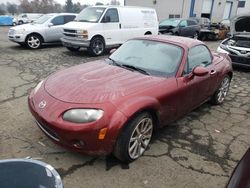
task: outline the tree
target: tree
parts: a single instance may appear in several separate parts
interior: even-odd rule
[[[73,5],[73,12],[75,13],[79,13],[82,9],[82,7],[80,3],[79,2],[74,4]]]
[[[74,12],[73,7],[73,5],[72,0],[66,0],[65,5],[65,12],[72,12],[70,13]]]
[[[19,6],[21,10],[21,12],[28,13],[32,13],[33,12],[33,8],[31,6],[31,2],[30,4],[28,0],[18,0],[20,1],[20,5]]]
[[[120,5],[120,2],[116,0],[111,0],[110,5]]]
[[[7,10],[9,14],[10,12],[13,16],[16,12],[17,14],[17,5],[15,4],[7,3]]]
[[[104,5],[104,4],[100,2],[96,2],[95,6],[96,4],[96,6],[100,5]]]

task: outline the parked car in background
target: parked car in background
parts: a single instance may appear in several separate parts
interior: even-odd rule
[[[189,19],[191,19],[195,20],[198,24],[199,26],[200,24],[201,29],[205,28],[209,28],[210,27],[210,23],[211,23],[210,19],[209,19],[205,17],[192,17]]]
[[[208,40],[214,40],[218,39],[219,29],[214,27],[211,27],[211,23],[210,19],[203,17],[192,17],[194,18],[190,18],[196,21],[201,28],[201,30],[200,30],[198,39],[203,40],[201,41]]]
[[[115,6],[94,6],[86,8],[77,16],[75,21],[64,25],[64,35],[61,40],[63,44],[68,50],[73,51],[78,51],[82,47],[87,48],[92,55],[97,56],[102,54],[106,48],[110,48],[119,45],[123,43],[130,38],[137,37],[145,35],[158,34],[158,22],[157,15],[155,10],[150,8],[137,7]]]
[[[213,104],[222,104],[227,94],[232,76],[231,59],[225,54],[211,53],[207,46],[201,41],[183,37],[159,35],[132,39],[127,41],[112,54],[109,58],[79,65],[55,73],[39,83],[30,94],[28,98],[29,109],[35,118],[38,126],[46,135],[56,143],[72,150],[94,155],[106,155],[112,153],[123,162],[130,162],[140,157],[149,145],[154,130],[176,120],[210,99]]]
[[[0,26],[8,26],[13,25],[13,18],[10,16],[4,15],[0,15]]]
[[[230,19],[224,19],[218,23],[221,24],[219,25],[224,26],[230,28]]]
[[[40,48],[43,43],[60,42],[60,39],[63,35],[63,31],[62,27],[64,24],[69,22],[75,19],[76,15],[77,14],[67,13],[60,13],[56,14],[46,14],[41,17],[34,22],[29,24],[20,25],[13,27],[9,29],[8,36],[9,40],[17,43],[23,46],[27,46],[28,48],[35,49]]]
[[[232,59],[233,65],[238,65],[246,67],[250,67],[250,15],[246,15],[242,16],[238,16],[231,20],[230,33],[230,37],[222,41],[221,43],[217,49],[217,51],[223,53],[227,53],[230,57]]]
[[[20,24],[31,23],[33,21],[34,21],[43,15],[44,14],[32,13],[22,13],[24,14],[20,14],[17,18],[17,22],[20,26]]]
[[[200,29],[200,27],[196,21],[192,19],[168,19],[161,21],[159,25],[159,33],[163,34],[167,34],[179,36],[191,37],[197,39],[199,35]]]

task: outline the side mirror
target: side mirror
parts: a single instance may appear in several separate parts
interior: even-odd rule
[[[186,26],[184,25],[179,25],[180,28],[184,28]]]
[[[49,27],[53,26],[53,23],[49,23],[48,26]]]
[[[207,68],[200,66],[198,66],[194,68],[192,72],[193,75],[198,76],[204,76],[208,74],[209,72]]]
[[[110,54],[112,54],[118,49],[115,48],[110,50]]]

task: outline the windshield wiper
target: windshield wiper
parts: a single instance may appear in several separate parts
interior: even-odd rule
[[[150,75],[151,74],[146,71],[138,67],[136,67],[132,65],[123,64],[119,63],[111,58],[107,58],[110,60],[111,60],[113,65],[128,69],[130,69],[131,71],[131,69],[142,73],[146,75]]]
[[[122,67],[124,67],[137,71],[142,73],[146,75],[150,75],[150,73],[149,73],[143,69],[142,69],[138,67],[132,66],[134,65],[121,64]]]
[[[108,58],[111,62],[112,60],[112,64],[117,66],[122,67],[122,65],[111,58],[110,57]]]

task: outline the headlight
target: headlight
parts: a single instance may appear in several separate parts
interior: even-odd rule
[[[79,38],[83,38],[87,39],[88,37],[88,31],[86,30],[77,30],[77,33]]]
[[[25,31],[24,27],[23,29],[15,30],[15,34],[23,34]]]
[[[63,115],[63,119],[66,121],[77,123],[83,123],[92,122],[100,119],[103,115],[104,111],[99,109],[73,109],[66,111]]]
[[[42,81],[40,81],[34,89],[34,94],[39,90],[42,85],[44,81],[43,79]]]

